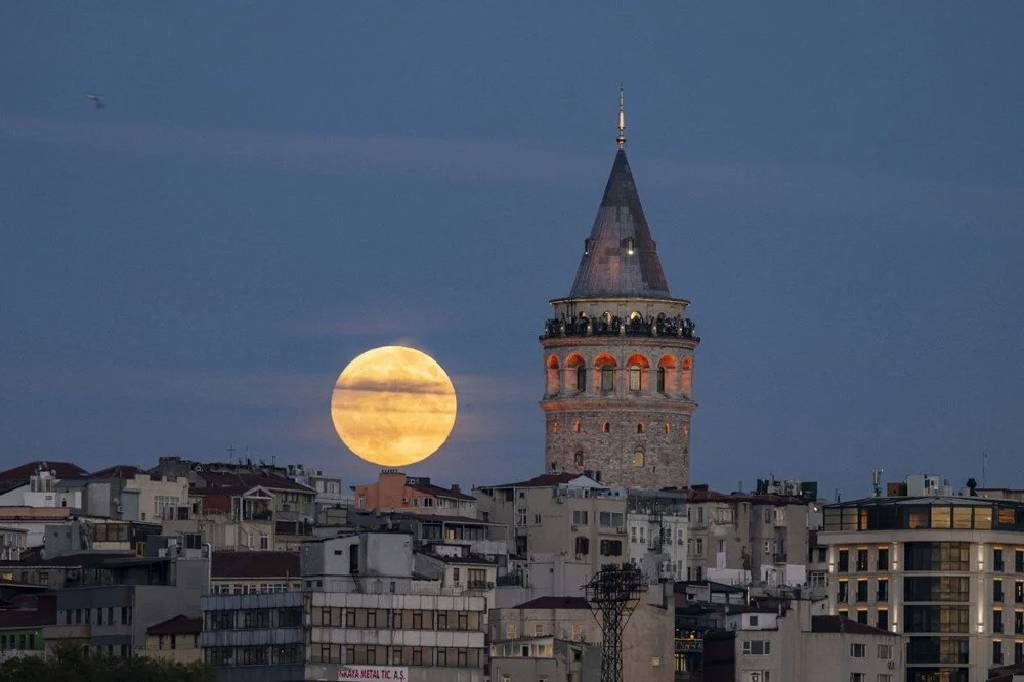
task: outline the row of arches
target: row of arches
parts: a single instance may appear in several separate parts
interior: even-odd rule
[[[582,419],[576,418],[570,421],[567,426],[572,433],[584,433],[584,424]],[[671,435],[675,429],[670,421],[666,420],[656,428],[666,435]],[[636,422],[635,427],[631,425],[627,426],[630,432],[635,428],[635,433],[641,435],[647,433],[647,425],[643,422]],[[611,433],[613,429],[611,421],[603,420],[598,423],[598,430],[603,433]],[[563,427],[561,420],[556,419],[549,422],[550,432],[555,433],[560,433]],[[689,435],[689,426],[688,422],[683,422],[677,430],[684,442]]]
[[[592,367],[588,367],[583,356],[578,353],[570,353],[561,364],[557,355],[550,355],[546,360],[546,393],[550,395],[591,392],[610,393],[617,391],[617,382],[624,382],[619,388],[634,393],[657,392],[665,395],[691,397],[692,387],[693,357],[688,354],[679,360],[671,354],[661,355],[652,373],[651,362],[642,353],[634,353],[627,358],[625,366],[620,368],[614,356],[608,353],[600,353],[594,359]]]

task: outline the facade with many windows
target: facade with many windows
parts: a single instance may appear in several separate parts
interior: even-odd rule
[[[907,682],[973,682],[986,679],[989,667],[1024,662],[1024,503],[969,497],[890,497],[859,500],[824,507],[824,528],[817,541],[828,549],[830,609],[835,614],[905,636]]]

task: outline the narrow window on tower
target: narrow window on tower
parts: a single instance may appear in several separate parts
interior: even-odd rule
[[[587,382],[587,378],[586,367],[581,365],[576,368],[577,390],[581,392],[586,391]]]
[[[635,254],[635,239],[631,237],[626,240],[626,247],[627,255],[631,256]]]
[[[663,366],[659,366],[657,370],[657,391],[662,393],[666,393],[666,368]]]
[[[606,433],[610,432],[610,423],[606,421],[602,423],[602,430],[605,434]]]
[[[584,463],[584,455],[583,451],[577,451],[574,455],[574,464],[577,466],[582,467]]]
[[[671,433],[671,425],[669,422],[665,422],[664,425],[664,431],[667,435]]]
[[[605,392],[610,392],[614,389],[613,373],[614,371],[612,367],[605,366],[601,370],[601,389]]]
[[[645,454],[642,449],[638,449],[634,454],[634,466],[641,467],[645,465]]]
[[[573,423],[573,432],[578,433],[581,431],[581,422],[579,419],[575,419]]]
[[[637,433],[639,434],[643,434],[644,432],[644,427],[643,423],[638,423],[636,429]]]
[[[641,389],[641,367],[634,365],[629,368],[629,390],[633,392],[639,392]]]

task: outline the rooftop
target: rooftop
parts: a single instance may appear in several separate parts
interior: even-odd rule
[[[590,610],[587,600],[582,597],[574,597],[542,596],[515,606],[516,609],[579,609]]]
[[[84,476],[89,473],[74,463],[37,460],[0,472],[0,481],[26,481],[39,470],[51,470],[55,471],[57,478],[68,478]]]
[[[211,578],[264,578],[295,577],[300,575],[300,564],[298,552],[278,551],[214,551],[211,569]]]
[[[599,297],[629,297],[670,298],[669,288],[648,227],[625,150],[620,148],[616,153],[606,187],[570,293],[569,298]]]
[[[894,633],[861,623],[836,615],[817,615],[811,617],[811,632],[820,633],[838,633],[842,632],[854,634],[899,636]]]
[[[190,634],[199,634],[202,630],[202,618],[190,618],[180,614],[167,620],[149,627],[146,632],[150,635],[167,635]]]

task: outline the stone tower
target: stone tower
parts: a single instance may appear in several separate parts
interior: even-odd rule
[[[690,456],[690,421],[697,404],[692,399],[693,353],[699,342],[692,323],[685,315],[689,300],[672,298],[640,202],[625,150],[624,121],[620,100],[618,148],[590,236],[585,240],[583,256],[568,297],[551,300],[555,315],[546,322],[542,341],[546,382],[541,404],[546,420],[545,462],[547,471],[589,472],[603,482],[637,488],[683,487],[689,484]]]

